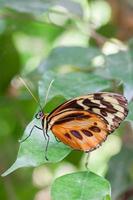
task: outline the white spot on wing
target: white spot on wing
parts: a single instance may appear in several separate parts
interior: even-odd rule
[[[101,110],[97,108],[93,108],[92,111],[97,114],[101,115],[100,111]]]
[[[122,119],[124,118],[124,114],[120,112],[117,112],[115,115]]]
[[[110,102],[112,104],[119,104],[118,100],[112,97],[103,95],[101,96],[103,97],[105,101]]]
[[[90,101],[94,103],[96,103],[100,105],[100,103],[101,105],[100,100],[91,99]]]
[[[111,118],[112,120],[114,117],[114,115],[110,113],[107,113],[107,117]],[[106,117],[105,116],[105,118],[106,118]]]
[[[113,120],[112,119],[114,118],[111,118],[107,116],[107,117],[104,118],[108,121],[109,125],[112,125],[113,124]]]
[[[117,104],[113,104],[113,107],[117,110],[121,112],[124,112],[124,108],[121,106]]]

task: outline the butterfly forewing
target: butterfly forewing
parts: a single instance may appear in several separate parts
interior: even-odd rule
[[[115,130],[126,116],[128,112],[127,107],[127,100],[122,95],[111,93],[95,93],[84,96],[81,96],[74,99],[68,101],[61,105],[53,111],[48,115],[47,121],[54,135],[63,142],[68,145],[75,149],[79,149],[85,151],[89,151],[96,148],[106,139],[107,135]]]

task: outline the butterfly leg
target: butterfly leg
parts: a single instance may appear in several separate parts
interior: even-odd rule
[[[48,134],[46,134],[47,136],[47,141],[45,149],[45,159],[48,161],[49,160],[47,156],[48,147],[50,138]]]
[[[38,127],[39,126],[34,125],[31,130],[28,136],[25,138],[21,140],[18,141],[21,143],[27,140],[31,135],[34,128],[36,128],[40,130],[42,130],[42,128]]]
[[[44,117],[41,122],[42,126],[43,133],[45,140],[47,140],[46,135],[44,128]]]
[[[48,149],[49,142],[50,138],[47,132],[48,130],[48,126],[47,122],[45,121],[43,120],[45,120],[43,117],[42,122],[42,127],[44,138],[45,138],[47,142],[46,141],[45,154],[45,159],[48,161],[47,153]],[[46,126],[45,128],[44,130],[44,126]],[[45,122],[47,123],[45,124],[44,125]]]
[[[90,154],[88,153],[90,152],[86,152],[87,154],[85,164],[86,169],[89,170],[88,163]]]
[[[47,141],[45,149],[45,158],[48,162],[47,152],[48,150],[48,146],[49,144],[50,138],[47,132],[48,130],[48,124],[46,124],[46,129],[45,136],[47,136]]]

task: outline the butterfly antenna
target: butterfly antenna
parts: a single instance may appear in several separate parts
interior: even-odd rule
[[[44,107],[46,105],[49,93],[52,85],[54,81],[54,79],[52,80],[51,81],[48,88],[46,95],[45,102],[44,103]]]
[[[26,82],[25,82],[23,78],[19,77],[20,80],[29,92],[39,106],[42,112],[43,112],[43,109],[39,101],[34,95],[28,86]]]

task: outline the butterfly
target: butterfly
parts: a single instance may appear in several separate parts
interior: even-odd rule
[[[51,130],[55,137],[60,141],[69,146],[73,149],[80,150],[85,152],[89,152],[99,147],[106,139],[109,134],[115,131],[115,129],[119,127],[120,123],[124,120],[128,113],[127,105],[128,105],[127,101],[125,97],[119,94],[106,92],[100,92],[98,93],[94,93],[83,96],[80,96],[69,100],[60,105],[56,108],[49,114],[45,114],[42,110],[37,113],[35,117],[40,120],[42,124],[42,128],[45,138],[49,140],[48,130]],[[34,126],[31,131],[30,134],[35,127],[41,129],[40,127]],[[47,152],[48,144],[47,142],[46,150]],[[48,160],[47,156],[44,157]]]

